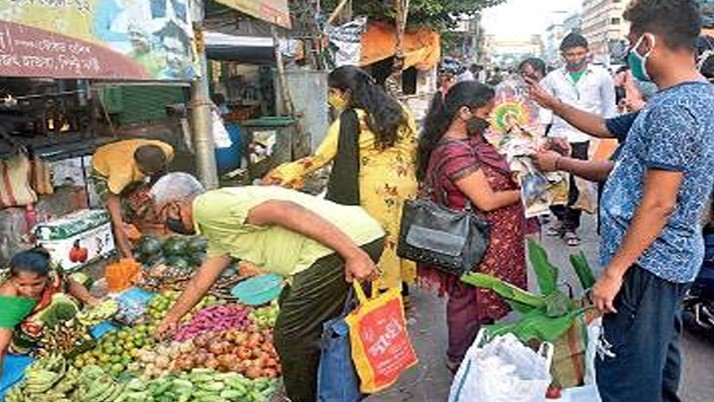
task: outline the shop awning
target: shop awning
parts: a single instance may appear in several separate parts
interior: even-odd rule
[[[406,32],[403,43],[403,52],[405,56],[405,69],[413,66],[420,70],[429,70],[437,65],[441,56],[440,38],[439,34],[428,28],[419,28]],[[394,56],[396,41],[396,27],[380,22],[370,22],[366,31],[362,37],[362,54],[360,64],[366,66]]]
[[[290,13],[288,4],[288,0],[215,0],[216,2],[267,22],[278,25],[285,28],[291,28],[291,24]]]
[[[274,63],[274,48],[272,38],[240,36],[232,35],[216,32],[205,32],[205,40],[207,57],[212,60],[216,60],[242,62],[252,64],[265,64]]]

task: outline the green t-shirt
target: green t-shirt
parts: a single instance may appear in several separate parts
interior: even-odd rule
[[[193,217],[198,229],[208,240],[208,257],[227,254],[255,264],[270,272],[288,277],[296,274],[308,268],[319,259],[335,252],[316,241],[302,235],[279,226],[269,226],[263,227],[247,224],[246,220],[251,209],[267,201],[276,200],[293,202],[315,213],[333,224],[361,246],[379,239],[385,235],[379,223],[371,217],[360,206],[344,206],[320,198],[274,186],[249,186],[245,187],[227,188],[210,191],[196,198],[193,205]]]

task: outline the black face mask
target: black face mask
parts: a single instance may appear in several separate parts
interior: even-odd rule
[[[473,116],[465,122],[466,124],[467,135],[470,137],[478,136],[479,135],[483,135],[490,125],[490,124],[487,120]]]
[[[195,230],[186,227],[181,219],[173,218],[166,218],[165,223],[166,227],[173,232],[178,234],[185,235],[191,235],[195,233]]]

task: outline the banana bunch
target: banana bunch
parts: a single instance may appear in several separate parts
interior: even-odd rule
[[[78,385],[75,391],[72,395],[71,401],[76,402],[113,402],[124,392],[124,386],[116,382],[112,377],[107,374],[98,366],[90,365],[84,368],[80,374],[78,380]]]
[[[107,300],[95,307],[91,308],[86,308],[79,312],[76,317],[80,323],[86,326],[93,326],[109,319],[116,315],[119,310],[119,304],[113,300]]]
[[[77,382],[77,378],[78,374],[76,369],[69,367],[65,359],[60,354],[54,354],[39,360],[32,364],[25,372],[25,380],[19,385],[10,390],[6,396],[7,402],[25,402],[36,401],[59,402],[72,402],[67,393],[72,391]]]

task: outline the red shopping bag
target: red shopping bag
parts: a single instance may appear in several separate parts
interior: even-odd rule
[[[360,304],[359,308],[348,315],[345,319],[350,329],[350,338],[352,350],[352,357],[361,382],[360,390],[364,393],[369,394],[381,391],[395,383],[403,372],[416,364],[418,359],[412,345],[408,334],[402,299],[398,288],[392,289],[376,297],[368,299],[359,283],[355,282],[354,287]]]

